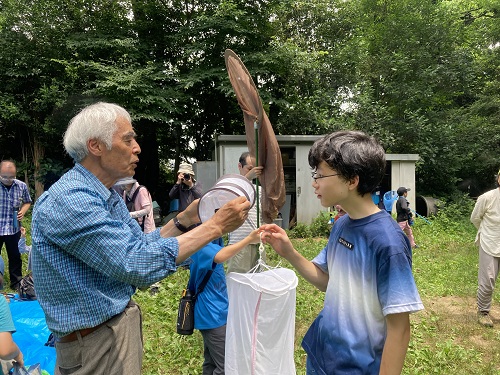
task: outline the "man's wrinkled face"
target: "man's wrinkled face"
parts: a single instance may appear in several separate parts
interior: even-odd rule
[[[136,140],[136,134],[130,122],[123,118],[119,117],[116,121],[117,129],[113,137],[111,150],[107,150],[103,144],[103,152],[101,156],[101,165],[115,181],[121,178],[129,177],[133,176],[139,160],[138,155],[140,154],[141,150]]]

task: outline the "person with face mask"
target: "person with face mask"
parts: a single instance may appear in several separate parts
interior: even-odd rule
[[[20,236],[21,221],[30,207],[32,202],[27,185],[23,182],[15,178],[17,172],[15,163],[10,160],[4,160],[0,162],[0,248],[5,244],[9,261],[10,287],[15,290],[19,282],[22,278],[22,261],[18,247]],[[3,276],[0,282],[3,286]]]

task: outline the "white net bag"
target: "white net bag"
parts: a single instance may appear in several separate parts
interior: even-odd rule
[[[258,273],[230,273],[226,276],[229,304],[226,333],[225,368],[226,375],[232,374],[237,375],[282,375],[295,374],[294,351],[296,288],[298,281],[295,271],[284,268],[277,268]]]

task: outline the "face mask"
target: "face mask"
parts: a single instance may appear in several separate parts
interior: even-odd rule
[[[0,176],[0,182],[4,184],[5,185],[10,185],[12,184],[15,177],[5,176]]]

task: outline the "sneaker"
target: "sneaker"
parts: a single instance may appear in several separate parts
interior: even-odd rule
[[[487,327],[493,327],[493,322],[489,313],[487,312],[483,312],[479,311],[478,314],[478,320],[479,324],[480,324]]]
[[[159,293],[160,287],[160,283],[158,282],[153,284],[152,284],[149,289],[149,291],[150,295],[154,295],[158,293]]]

